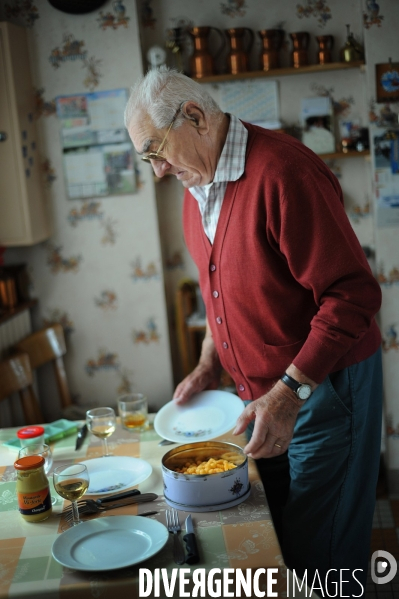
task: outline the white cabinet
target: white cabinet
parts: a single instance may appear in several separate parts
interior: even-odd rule
[[[43,189],[41,169],[36,132],[34,91],[29,64],[29,54],[26,29],[1,21],[0,26],[0,246],[23,246],[35,244],[48,238],[51,233]]]

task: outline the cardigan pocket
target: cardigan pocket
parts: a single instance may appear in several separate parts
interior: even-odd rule
[[[300,340],[290,344],[276,346],[263,343],[264,375],[268,378],[280,377],[292,362],[306,341],[306,336]]]

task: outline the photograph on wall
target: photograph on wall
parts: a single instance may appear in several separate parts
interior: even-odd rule
[[[372,128],[372,160],[375,200],[376,198],[377,224],[378,227],[397,227],[399,224],[399,169],[398,164],[399,142],[399,130],[378,128]]]
[[[127,89],[117,89],[90,93],[69,95],[56,98],[57,115],[61,125],[61,140],[64,157],[64,167],[68,197],[72,199],[129,194],[137,191],[133,148],[123,121],[123,116],[128,97]]]

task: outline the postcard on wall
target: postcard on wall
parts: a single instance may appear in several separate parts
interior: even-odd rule
[[[302,141],[305,145],[318,154],[334,153],[335,149],[335,139],[333,129],[333,111],[331,97],[312,97],[301,99],[301,122],[303,130]]]
[[[64,165],[68,196],[71,199],[127,194],[137,191],[133,148],[123,122],[124,111],[128,97],[127,89],[112,90],[64,96],[56,98],[57,114],[61,127],[61,140],[64,156]]]

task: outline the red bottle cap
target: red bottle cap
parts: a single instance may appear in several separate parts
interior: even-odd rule
[[[44,465],[45,459],[41,456],[29,456],[23,457],[18,459],[14,464],[15,469],[20,470],[26,470],[38,468]]]
[[[17,437],[21,439],[30,439],[44,435],[45,431],[45,429],[41,426],[30,426],[21,429],[17,431]]]

